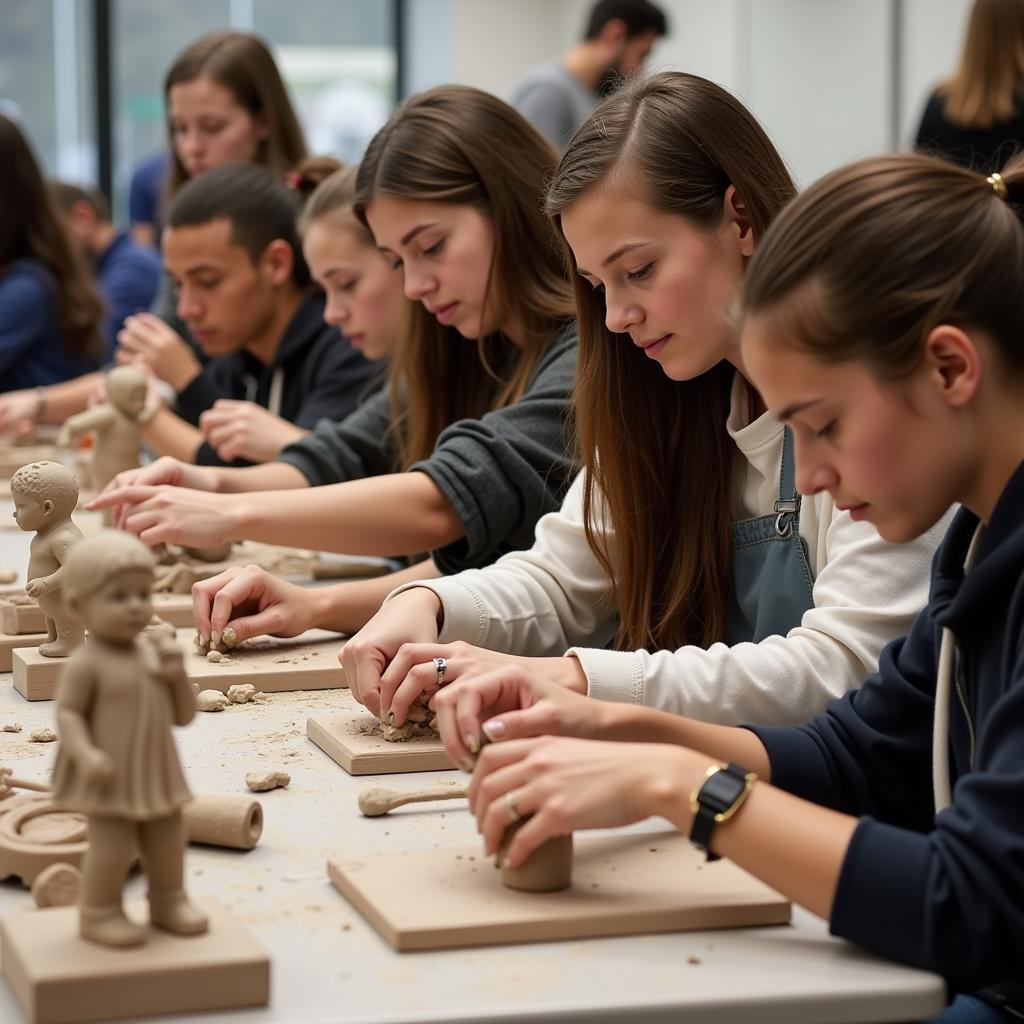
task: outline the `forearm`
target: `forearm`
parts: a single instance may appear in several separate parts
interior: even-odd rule
[[[143,428],[142,435],[144,440],[157,456],[171,456],[185,462],[194,463],[197,452],[203,440],[202,434],[196,429],[166,408],[160,408]]]
[[[313,488],[299,495],[265,492],[238,499],[227,507],[228,537],[342,553],[385,556],[411,554],[436,549],[456,540],[464,534],[462,522],[434,483],[422,473],[407,472]]]
[[[362,628],[379,609],[384,599],[394,587],[412,581],[437,577],[439,573],[432,560],[428,559],[398,572],[365,580],[349,581],[329,587],[315,588],[309,592],[318,605],[314,625],[348,635],[352,635]]]
[[[210,468],[217,486],[213,489],[220,493],[233,494],[263,491],[291,490],[309,487],[309,482],[302,472],[290,464],[281,462],[268,462],[263,464],[242,468],[220,467]]]
[[[104,373],[94,372],[71,380],[48,386],[44,390],[43,399],[40,406],[37,421],[42,423],[61,424],[69,417],[86,409],[91,395],[104,379]]]
[[[770,781],[771,767],[766,749],[758,737],[748,729],[710,724],[647,707],[602,701],[599,731],[594,738],[624,742],[651,742],[672,744],[691,749],[721,761],[738,763],[756,773],[761,780]]]

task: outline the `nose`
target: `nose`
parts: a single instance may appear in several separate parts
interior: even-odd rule
[[[799,436],[794,436],[794,452],[796,464],[795,481],[798,492],[809,497],[827,490],[835,490],[839,479],[838,474],[830,464],[816,454],[814,444],[800,439]]]
[[[176,312],[179,319],[186,322],[195,321],[199,318],[199,314],[200,308],[192,290],[188,285],[182,285],[180,289],[177,303]]]
[[[202,139],[198,131],[194,129],[187,129],[179,134],[177,141],[177,146],[179,155],[183,160],[187,158],[194,158],[201,155],[203,147]]]
[[[437,286],[436,278],[428,272],[410,265],[408,261],[404,266],[404,292],[407,298],[413,301],[421,301],[436,290]]]
[[[324,318],[327,323],[333,326],[342,326],[351,319],[351,314],[348,308],[344,304],[329,296],[327,302],[324,314]]]
[[[638,306],[619,300],[614,293],[606,292],[606,315],[605,320],[607,328],[614,333],[628,333],[631,328],[643,322],[643,312]]]

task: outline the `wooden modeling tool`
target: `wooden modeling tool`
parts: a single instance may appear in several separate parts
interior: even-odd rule
[[[410,803],[429,802],[465,798],[468,794],[468,784],[456,784],[448,786],[408,791],[399,791],[382,788],[374,788],[363,791],[358,797],[358,805],[363,816],[376,817],[385,815],[395,808]]]

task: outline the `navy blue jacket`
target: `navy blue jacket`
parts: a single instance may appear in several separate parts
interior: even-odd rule
[[[162,274],[162,263],[158,251],[137,244],[127,231],[120,231],[98,258],[95,264],[99,288],[106,306],[105,336],[108,342],[107,360],[112,360],[118,334],[127,316],[149,309],[153,302]]]
[[[336,328],[323,322],[325,301],[322,294],[313,294],[302,303],[286,330],[273,361],[266,366],[245,350],[228,356],[211,358],[196,378],[177,395],[178,412],[195,426],[200,415],[220,398],[251,400],[265,408],[269,407],[275,374],[282,378],[280,409],[272,410],[285,420],[310,430],[322,419],[342,420],[355,410],[360,401],[381,384],[382,363],[368,360],[346,340]],[[225,465],[214,449],[205,441],[196,453],[196,463],[208,465]],[[236,459],[232,465],[244,466],[250,463]]]
[[[847,814],[861,815],[842,867],[830,922],[831,931],[893,959],[941,973],[955,992],[984,990],[984,998],[1024,1013],[1024,463],[1001,494],[971,570],[965,575],[962,568],[979,519],[965,508],[959,511],[934,559],[929,602],[907,635],[884,648],[878,672],[808,725],[800,727],[754,727],[769,752],[774,785]],[[942,627],[951,628],[958,644],[950,713],[950,776],[953,803],[935,815],[932,787],[932,723]]]

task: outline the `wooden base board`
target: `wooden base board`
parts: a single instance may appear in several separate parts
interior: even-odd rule
[[[152,595],[154,613],[162,619],[177,628],[185,628],[194,626],[192,598],[190,594],[156,593]]]
[[[785,924],[790,920],[790,902],[727,860],[708,864],[703,855],[675,831],[598,837],[576,837],[572,888],[556,893],[525,893],[505,888],[493,863],[479,849],[411,851],[365,858],[341,857],[328,860],[328,873],[333,884],[364,915],[394,949],[401,951],[572,939],[605,936]]]
[[[0,630],[3,634],[16,635],[27,633],[38,633],[46,631],[45,617],[38,605],[34,600],[25,596],[21,598],[14,597],[6,599],[0,599]]]
[[[14,649],[31,648],[36,648],[47,640],[47,634],[45,633],[31,634],[11,635],[4,633],[0,633],[0,672],[11,672],[13,668],[13,653]]]
[[[201,690],[214,689],[224,692],[232,685],[250,683],[259,691],[274,692],[341,688],[348,687],[337,658],[345,641],[336,634],[321,630],[309,630],[298,637],[289,639],[264,637],[250,641],[241,647],[228,652],[229,662],[210,662],[194,648],[195,629],[178,630],[178,640],[185,652],[185,670],[190,681],[198,683]]]
[[[241,924],[233,920],[216,900],[202,897],[195,902],[210,915],[210,929],[204,936],[179,937],[151,928],[144,946],[127,950],[110,949],[81,939],[78,934],[78,907],[22,911],[0,919],[0,956],[3,973],[29,1024],[75,1024],[142,1016],[261,1006],[269,1004],[270,962],[266,953]],[[145,921],[144,903],[128,905],[129,916]]]
[[[0,448],[0,477],[9,478],[23,466],[33,462],[42,461],[62,461],[63,451],[52,445],[27,446]]]
[[[12,667],[14,688],[28,701],[50,700],[54,698],[61,669],[68,658],[51,658],[38,654],[38,644],[46,641],[45,635],[32,646],[17,647],[12,653]]]
[[[368,775],[451,769],[455,767],[438,738],[417,738],[402,742],[390,742],[383,739],[377,732],[369,731],[377,721],[373,715],[360,709],[307,718],[307,736],[351,775]]]

